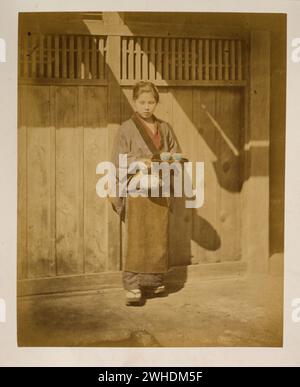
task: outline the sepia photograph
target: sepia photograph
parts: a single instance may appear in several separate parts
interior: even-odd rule
[[[283,347],[283,331],[286,78],[287,18],[285,13],[165,12],[18,12],[18,56],[17,251],[17,334],[19,347]]]

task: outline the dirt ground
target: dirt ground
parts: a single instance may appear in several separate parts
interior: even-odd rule
[[[283,313],[283,281],[281,276],[250,275],[236,278],[206,279],[191,278],[182,286],[170,283],[165,295],[146,299],[141,307],[125,306],[125,291],[120,288],[24,297],[18,299],[18,342],[20,346],[71,346],[132,347],[226,347],[282,347]]]

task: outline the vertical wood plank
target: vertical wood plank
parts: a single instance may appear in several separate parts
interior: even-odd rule
[[[31,55],[31,77],[35,78],[37,73],[36,71],[37,59],[36,61],[37,46],[36,35],[31,35],[31,51],[30,49]]]
[[[144,38],[143,39],[143,48],[142,65],[142,77],[144,80],[148,80],[149,76],[148,69],[148,38],[146,37]]]
[[[205,190],[204,205],[195,211],[193,218],[193,247],[197,258],[200,262],[203,261],[211,263],[219,261],[218,252],[222,244],[221,239],[219,219],[220,203],[220,193],[219,184],[215,168],[216,162],[218,161],[220,136],[211,117],[215,117],[216,111],[216,95],[215,90],[208,88],[202,88],[195,92],[195,97],[193,115],[197,129],[200,145],[197,155],[198,160],[204,161],[204,172]],[[214,197],[213,203],[209,198]]]
[[[82,40],[81,36],[77,36],[77,73],[76,75],[77,79],[82,79],[81,69],[82,65]]]
[[[74,64],[74,58],[75,60],[74,53],[74,37],[75,36],[71,35],[69,37],[69,77],[70,79],[74,79],[74,71],[75,73]]]
[[[44,76],[44,35],[42,34],[40,35],[39,44],[39,77],[43,78]]]
[[[153,82],[155,79],[156,70],[155,67],[155,58],[156,54],[155,49],[155,38],[150,38],[150,53],[149,70],[149,77]]]
[[[231,80],[235,80],[236,78],[236,73],[235,56],[236,58],[235,49],[235,40],[231,40],[230,45],[230,67],[231,71],[230,72],[230,76]]]
[[[28,223],[27,214],[27,130],[28,120],[27,116],[30,104],[27,93],[28,86],[19,85],[18,102],[18,180],[18,220],[17,224],[18,236],[17,255],[18,259],[17,270],[17,275],[18,279],[26,279],[28,276],[28,265],[27,242],[27,221]]]
[[[216,80],[216,41],[214,40],[212,40],[211,45],[211,61],[212,59],[211,68],[211,72],[212,80]]]
[[[50,184],[50,137],[51,125],[49,104],[48,102],[50,98],[49,91],[49,86],[32,86],[27,90],[29,91],[28,98],[30,102],[30,114],[28,117],[28,157],[27,172],[28,182],[27,191],[28,225],[27,232],[28,254],[28,278],[36,278],[55,275],[55,257],[51,256],[51,229],[50,220],[51,208],[50,193],[51,189]]]
[[[128,58],[127,48],[128,40],[127,42],[127,37],[122,37],[122,79],[125,80],[127,79],[127,75],[128,65],[127,66],[128,61],[127,56]]]
[[[225,40],[224,45],[224,80],[229,80],[229,44],[228,40]]]
[[[237,76],[238,80],[242,80],[242,44],[241,40],[238,40],[237,43]]]
[[[194,80],[196,79],[196,40],[194,39],[192,39],[191,44],[191,79]]]
[[[24,48],[23,52],[24,70],[24,78],[27,78],[29,73],[28,68],[28,57],[29,59],[28,52],[28,36],[26,33],[24,36]]]
[[[199,132],[202,128],[202,120],[200,119],[201,113],[201,104],[204,102],[201,98],[201,88],[194,88],[192,94],[192,103],[193,107],[192,111],[192,120],[195,126],[192,150],[191,161],[196,162],[204,162],[205,164],[204,170],[205,176],[205,194],[207,191],[207,177],[209,160],[207,160],[206,149],[206,143]],[[212,208],[212,205],[208,206],[204,197],[204,206],[193,211],[191,249],[192,263],[205,262],[205,249],[201,240],[202,237],[208,240],[210,239],[210,235],[205,235],[206,229],[204,219],[207,219],[207,208]],[[214,192],[209,191],[212,196]]]
[[[47,77],[50,78],[52,77],[52,37],[53,36],[49,35],[47,37]]]
[[[78,102],[78,88],[61,86],[56,88],[56,199],[56,239],[57,261],[57,271],[58,275],[83,273],[83,237],[82,233],[83,219],[83,131],[78,118],[82,112]]]
[[[171,91],[168,87],[161,87],[160,90],[160,102],[157,106],[156,111],[157,116],[166,121],[172,125],[173,121],[173,96],[172,94],[174,89],[172,87]]]
[[[84,241],[85,273],[92,273],[104,271],[106,267],[107,253],[107,203],[106,198],[98,198],[96,191],[96,185],[99,177],[96,173],[96,166],[99,162],[108,160],[107,147],[107,87],[99,87],[83,86],[83,96],[84,124]]]
[[[203,42],[202,40],[198,40],[198,79],[201,80],[203,79]]]
[[[105,62],[104,45],[104,41],[103,37],[100,37],[98,43],[98,71],[99,79],[104,79],[104,70]]]
[[[176,40],[177,39],[173,38],[171,40],[171,78],[172,80],[176,80]]]
[[[22,38],[19,37],[18,40],[18,54],[17,52],[18,60],[18,79],[23,78],[23,67],[24,69],[23,60],[24,55],[23,52],[23,45]]]
[[[66,40],[67,38],[64,34],[62,37],[62,78],[67,78],[67,42]]]
[[[183,70],[183,66],[182,51],[182,39],[178,39],[178,72],[177,77],[178,75],[178,80],[182,80],[182,79],[183,73],[182,75]]]
[[[164,47],[163,64],[163,77],[165,80],[169,80],[169,38],[164,38]]]
[[[50,149],[50,256],[52,260],[53,272],[57,275],[58,271],[56,251],[56,137],[55,116],[56,118],[55,109],[56,104],[55,102],[56,90],[56,86],[50,86]]]
[[[190,54],[189,45],[189,39],[185,39],[184,46],[184,78],[185,80],[189,80],[189,52]]]
[[[162,78],[162,40],[161,38],[157,38],[157,59],[156,74],[156,78],[157,80],[161,80]]]
[[[130,37],[129,39],[128,52],[128,78],[129,80],[133,80],[134,78],[134,42],[133,37]]]
[[[171,265],[180,265],[189,264],[191,259],[192,216],[192,210],[185,208],[185,197],[174,199],[174,207],[173,212],[170,216],[169,241],[169,246]],[[191,157],[191,146],[194,140],[194,127],[191,121],[193,107],[191,99],[192,88],[173,88],[173,104],[172,108],[173,122],[173,129],[184,154],[189,158]]]
[[[223,52],[222,41],[220,38],[218,41],[218,80],[223,80]]]
[[[135,78],[137,81],[141,80],[141,62],[142,58],[141,49],[141,38],[137,38],[135,44]]]
[[[76,119],[76,125],[78,133],[79,141],[78,152],[79,156],[78,165],[78,199],[79,203],[78,214],[78,258],[78,265],[80,268],[81,272],[85,273],[85,252],[84,247],[85,243],[84,236],[85,238],[84,231],[84,192],[84,160],[85,156],[84,151],[84,126],[83,128],[84,120],[84,103],[83,86],[79,86],[77,94],[75,92],[76,100],[76,104],[78,112]]]
[[[85,36],[84,41],[84,79],[90,79],[90,36]]]
[[[54,76],[55,78],[59,78],[60,77],[59,70],[60,66],[59,59],[59,37],[57,34],[54,39]]]
[[[96,42],[97,44],[96,39],[95,37],[91,37],[91,77],[92,79],[96,79],[97,77],[97,65],[96,46],[97,48]]]
[[[239,159],[234,154],[226,142],[220,136],[219,141],[219,158],[218,179],[220,187],[220,196],[219,203],[220,209],[218,212],[220,228],[219,229],[222,240],[222,245],[218,256],[221,261],[233,261],[241,259],[241,247],[240,243],[241,237],[240,232],[241,228],[240,217],[241,212],[240,201],[240,168]],[[215,116],[218,123],[227,137],[236,149],[240,152],[241,148],[240,139],[243,126],[241,89],[237,88],[224,88],[216,90],[216,111]]]
[[[210,52],[209,47],[209,41],[207,38],[205,41],[205,80],[209,80],[210,78],[210,60],[209,56]]]

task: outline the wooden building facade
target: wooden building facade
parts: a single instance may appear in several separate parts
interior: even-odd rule
[[[129,117],[132,111],[131,98],[132,85],[139,80],[150,80],[159,87],[161,99],[155,114],[170,123],[183,151],[191,161],[205,161],[205,202],[202,208],[192,210],[184,208],[184,202],[179,200],[171,218],[170,237],[170,256],[172,266],[183,266],[197,263],[203,267],[229,267],[233,270],[267,271],[269,255],[269,143],[270,121],[270,31],[220,28],[165,24],[127,22],[123,13],[100,13],[94,16],[80,14],[69,29],[40,22],[38,26],[29,22],[20,22],[19,41],[18,182],[18,278],[22,294],[38,293],[47,286],[54,289],[59,280],[72,284],[78,281],[87,289],[91,277],[105,283],[119,274],[122,267],[122,223],[107,200],[96,195],[96,166],[100,161],[109,160],[113,141],[120,123]]]

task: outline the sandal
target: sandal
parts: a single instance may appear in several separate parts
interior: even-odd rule
[[[157,287],[153,290],[153,294],[161,294],[165,292],[165,287],[166,286],[162,285]]]
[[[146,287],[144,291],[146,295],[146,296],[151,297],[158,295],[160,295],[164,293],[165,291],[166,290],[164,285],[159,285],[161,286],[153,287]]]
[[[142,294],[140,289],[131,289],[133,290],[128,290],[126,293],[126,304],[127,306],[131,305],[135,305],[140,303],[142,298]]]

